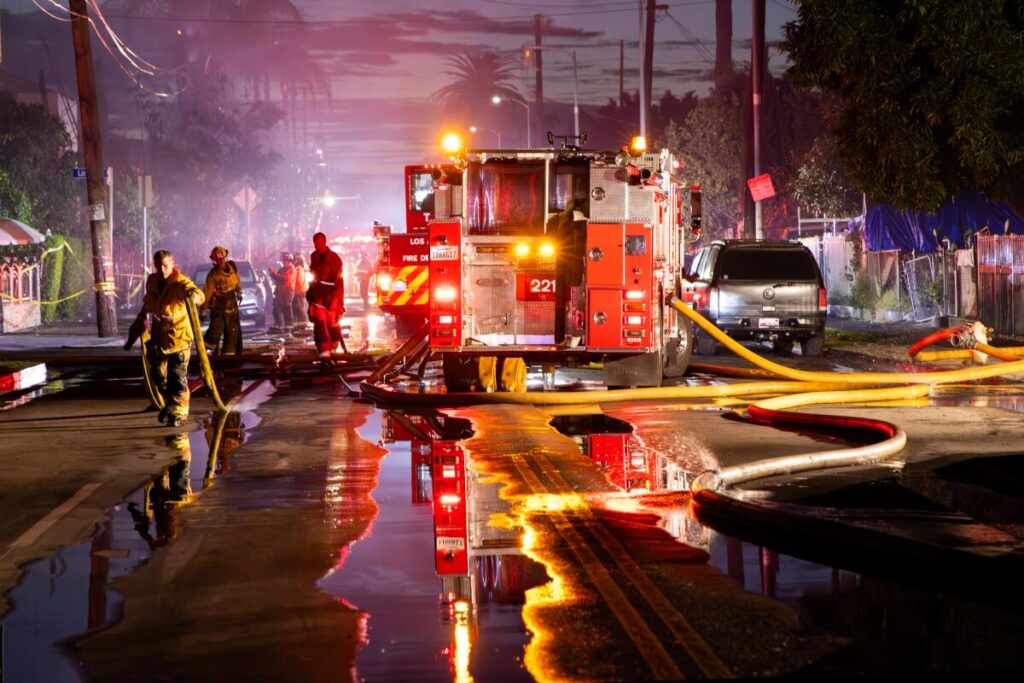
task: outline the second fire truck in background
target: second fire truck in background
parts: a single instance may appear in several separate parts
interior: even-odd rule
[[[391,226],[374,223],[373,232],[378,244],[378,257],[375,276],[377,305],[383,313],[394,316],[398,337],[405,337],[420,329],[427,320],[429,289],[428,285],[429,267],[428,223],[435,215],[435,187],[438,181],[455,171],[453,167],[438,165],[410,165],[405,167],[405,233],[394,232]]]

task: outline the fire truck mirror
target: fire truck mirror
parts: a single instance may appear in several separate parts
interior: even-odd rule
[[[431,176],[432,180],[439,183],[443,183],[447,177],[442,169],[433,169],[431,172]]]

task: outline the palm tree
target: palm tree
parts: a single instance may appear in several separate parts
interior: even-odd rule
[[[472,52],[464,51],[447,57],[444,73],[452,77],[453,81],[435,91],[430,97],[431,101],[439,104],[450,114],[465,118],[484,116],[493,107],[492,98],[496,95],[504,99],[525,103],[524,99],[510,81],[516,76],[517,60],[511,56],[489,51]]]

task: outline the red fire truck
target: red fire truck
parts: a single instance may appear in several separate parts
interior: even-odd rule
[[[652,154],[643,151],[593,152],[563,144],[561,149],[463,151],[452,157],[461,171],[455,180],[439,184],[435,190],[435,218],[429,226],[429,341],[432,351],[443,359],[447,387],[465,388],[483,357],[522,358],[525,362],[568,365],[602,361],[608,386],[659,386],[663,378],[681,376],[688,365],[693,338],[690,322],[665,305],[666,296],[678,292],[686,242],[699,233],[699,188],[691,195],[691,231],[684,222],[683,190],[676,172],[678,164],[668,150]]]
[[[394,316],[399,337],[405,337],[421,328],[427,319],[429,290],[428,285],[429,250],[427,241],[429,220],[434,216],[435,188],[439,182],[446,181],[449,173],[457,173],[454,167],[441,165],[411,165],[405,167],[406,228],[404,233],[393,233],[390,226],[374,223],[373,232],[378,244],[378,261],[376,267],[376,302],[381,311]]]

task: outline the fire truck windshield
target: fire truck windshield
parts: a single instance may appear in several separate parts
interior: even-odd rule
[[[546,212],[545,185],[545,161],[509,162],[493,162],[474,162],[469,166],[467,175],[468,225],[470,235],[533,235],[543,233]]]

